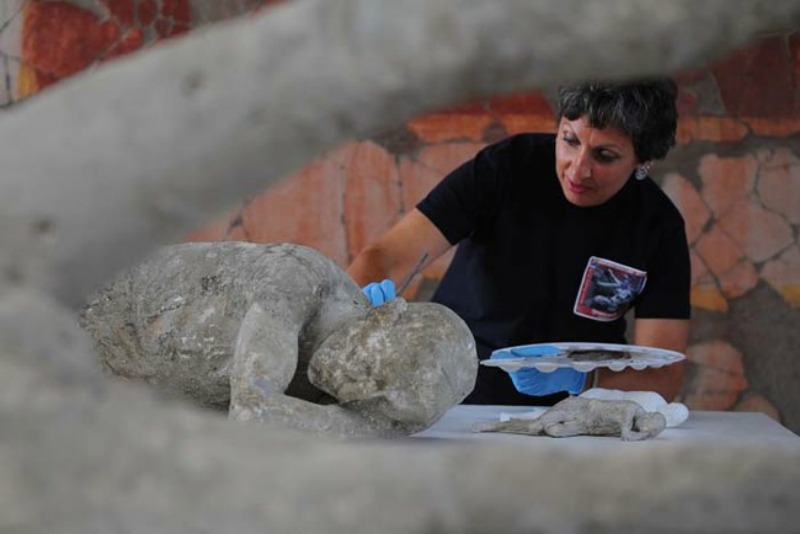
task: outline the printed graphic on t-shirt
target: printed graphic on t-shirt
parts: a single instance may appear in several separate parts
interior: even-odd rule
[[[647,272],[606,259],[592,256],[589,260],[585,269],[574,307],[574,313],[580,316],[599,321],[613,321],[623,316],[635,299],[643,291],[647,277]]]

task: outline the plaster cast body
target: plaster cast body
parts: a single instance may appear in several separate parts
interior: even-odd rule
[[[637,441],[651,438],[660,434],[666,426],[666,418],[660,413],[646,412],[640,405],[632,401],[622,400],[602,400],[577,397],[569,397],[556,404],[539,417],[532,419],[512,419],[508,421],[490,424],[476,429],[481,432],[501,432],[536,435],[544,434],[554,437],[567,437],[583,435],[620,436],[623,441]]]
[[[665,399],[657,392],[649,391],[626,391],[601,388],[592,388],[580,393],[580,397],[589,399],[612,400],[627,400],[635,402],[641,406],[647,412],[658,412],[665,416],[666,428],[678,426],[687,420],[689,415],[689,411],[685,404],[677,402],[667,403]]]
[[[230,406],[230,418],[241,420],[267,420],[326,433],[363,436],[407,435],[427,427],[466,396],[474,384],[477,365],[474,343],[466,326],[452,311],[433,303],[407,303],[402,298],[375,309],[367,303],[357,285],[332,261],[310,248],[290,244],[266,245],[232,242],[184,244],[165,248],[143,263],[119,275],[93,298],[82,314],[82,324],[94,338],[105,367],[117,375],[144,379],[164,391],[185,396],[202,405]]]

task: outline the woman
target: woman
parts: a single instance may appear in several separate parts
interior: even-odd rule
[[[589,83],[560,89],[557,134],[519,134],[481,150],[475,158],[453,171],[396,225],[357,256],[347,272],[359,283],[404,279],[421,256],[427,252],[426,265],[457,244],[456,255],[432,299],[459,313],[475,336],[481,360],[502,347],[540,342],[579,341],[625,343],[625,311],[635,308],[634,343],[684,352],[688,341],[690,272],[688,248],[682,216],[647,173],[651,162],[663,158],[675,143],[677,86],[671,79],[654,79],[621,84]],[[464,403],[495,404],[551,404],[587,386],[584,375],[568,369],[547,374],[525,369],[511,379],[501,370],[481,366],[475,390]],[[680,363],[657,369],[616,372],[601,370],[597,385],[608,389],[653,390],[670,400],[679,392],[682,370]],[[364,287],[375,304],[392,295],[391,281]]]

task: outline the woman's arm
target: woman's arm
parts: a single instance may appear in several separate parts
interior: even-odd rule
[[[601,369],[599,374],[598,387],[631,391],[655,391],[664,397],[670,403],[678,394],[682,385],[683,369],[683,361],[656,369],[651,368],[641,371],[630,369],[620,372],[615,372],[608,369]],[[672,350],[683,353],[687,350],[689,334],[689,320],[679,319],[636,319],[634,325],[634,344]]]
[[[422,212],[414,208],[375,242],[369,245],[357,255],[347,270],[348,274],[361,286],[388,278],[399,284],[408,276],[422,256],[427,252],[427,258],[422,266],[423,270],[452,246],[440,231]]]

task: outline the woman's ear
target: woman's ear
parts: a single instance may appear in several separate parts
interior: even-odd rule
[[[652,161],[644,161],[646,162],[639,163],[636,168],[634,175],[637,180],[642,180],[648,176],[650,168],[652,164]]]

